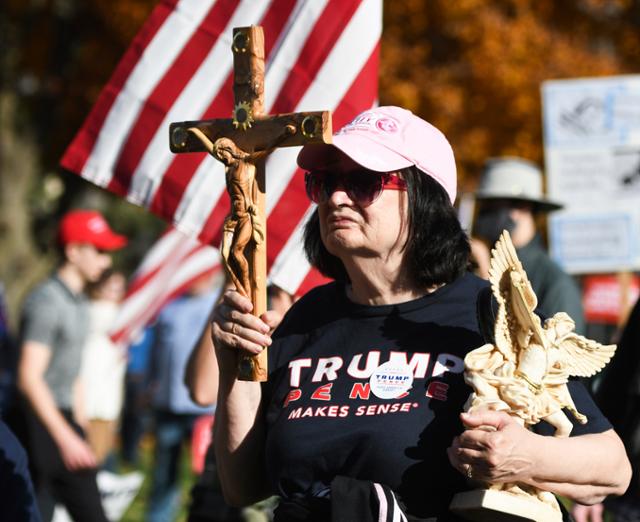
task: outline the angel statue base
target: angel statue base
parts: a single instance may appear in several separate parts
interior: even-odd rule
[[[537,299],[508,234],[505,230],[492,251],[489,275],[492,292],[498,306],[494,329],[494,344],[486,344],[468,353],[465,359],[465,381],[473,390],[465,406],[465,411],[474,412],[485,410],[505,411],[528,429],[543,420],[555,428],[554,437],[568,437],[574,426],[562,410],[567,410],[580,424],[586,424],[587,417],[578,412],[567,387],[569,376],[590,377],[605,367],[615,352],[616,345],[603,345],[576,334],[574,321],[564,312],[557,313],[543,323],[535,312]],[[519,483],[495,484],[486,483],[485,488],[457,494],[449,508],[467,520],[482,521],[526,521],[549,522],[562,521],[562,516],[557,499],[552,493]]]
[[[550,522],[563,521],[558,506],[552,506],[537,499],[528,498],[527,496],[494,489],[478,489],[467,492],[456,494],[450,506],[451,510],[467,520],[479,522]]]

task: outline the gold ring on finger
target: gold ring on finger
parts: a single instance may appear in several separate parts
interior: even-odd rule
[[[466,471],[466,475],[468,479],[472,479],[473,477],[473,469],[471,465],[468,465]]]

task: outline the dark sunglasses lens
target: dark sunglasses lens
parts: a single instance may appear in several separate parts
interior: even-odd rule
[[[327,201],[338,187],[340,185],[352,200],[358,204],[363,206],[367,206],[374,202],[382,192],[383,186],[383,179],[380,174],[365,170],[361,170],[348,173],[345,175],[337,175],[333,173],[322,171],[314,171],[305,173],[305,187],[307,195],[312,202],[319,203],[323,203]]]
[[[366,206],[371,204],[378,198],[382,191],[383,182],[382,177],[376,173],[369,171],[358,171],[350,174],[346,177],[346,189],[351,199],[361,205]]]
[[[315,171],[317,172],[307,172],[305,175],[305,187],[307,195],[312,202],[317,203],[321,203],[327,200],[329,195],[332,193],[327,190],[327,185],[329,174],[325,172]]]

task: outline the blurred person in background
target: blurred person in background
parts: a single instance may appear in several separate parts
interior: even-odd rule
[[[4,418],[14,399],[16,367],[17,363],[15,346],[13,337],[10,332],[4,289],[4,285],[0,281],[0,484],[2,484],[2,496],[12,502],[2,502],[2,513],[3,519],[30,522],[37,522],[41,520],[35,497],[34,487],[28,467],[28,458],[24,448],[4,420]]]
[[[88,285],[87,292],[90,299],[89,308],[89,332],[82,358],[81,377],[85,385],[85,408],[88,421],[87,439],[101,467],[114,448],[118,422],[122,409],[124,390],[124,377],[126,365],[126,355],[122,349],[113,343],[108,334],[118,312],[118,306],[124,296],[126,284],[125,276],[121,273],[107,269],[97,282]]]
[[[148,388],[149,384],[149,371],[151,350],[154,340],[154,333],[153,326],[149,325],[140,333],[139,337],[129,346],[125,376],[125,392],[120,431],[120,440],[121,444],[120,453],[122,459],[125,464],[136,467],[139,463],[139,449],[142,438],[150,430],[151,420],[150,401]]]
[[[27,455],[24,448],[5,422],[0,418],[0,476],[2,507],[1,514],[2,520],[28,522],[41,522],[41,518],[36,500],[34,488],[29,469]]]
[[[188,522],[265,522],[273,519],[273,509],[277,501],[275,497],[249,507],[241,509],[229,506],[224,500],[216,468],[214,449],[212,442],[206,452],[203,471],[199,476],[191,491],[191,504],[189,510]],[[211,323],[207,323],[196,348],[191,354],[185,373],[185,383],[189,390],[191,399],[201,406],[216,406],[219,379],[217,362],[211,337]],[[281,319],[297,298],[275,285],[270,285],[267,290],[269,310],[273,310]],[[232,287],[228,285],[224,289]]]
[[[477,212],[472,235],[487,243],[472,242],[473,255],[482,272],[481,277],[488,278],[489,252],[504,229],[508,231],[537,297],[539,311],[548,318],[561,311],[569,314],[576,324],[576,332],[585,334],[585,323],[580,290],[574,279],[550,258],[546,251],[536,222],[538,218],[552,211],[561,209],[562,205],[548,199],[543,193],[543,181],[542,172],[533,162],[517,157],[500,157],[487,160],[476,192]]]
[[[59,225],[58,238],[61,261],[55,272],[32,291],[24,302],[20,324],[20,357],[18,365],[18,387],[26,403],[23,411],[26,422],[26,445],[32,469],[38,503],[44,521],[51,520],[56,501],[63,504],[73,519],[79,521],[106,521],[96,481],[97,458],[85,438],[86,421],[82,400],[84,393],[81,380],[79,376],[83,350],[88,332],[88,304],[83,291],[87,284],[98,280],[111,263],[109,252],[123,247],[127,242],[126,238],[113,232],[101,214],[91,210],[73,210],[64,215]]]
[[[605,501],[604,506],[610,513],[614,522],[635,522],[640,521],[640,441],[640,300],[638,300],[632,310],[620,337],[616,354],[611,362],[605,369],[595,396],[597,402],[620,436],[624,443],[632,464],[633,472],[631,483],[625,494],[620,497],[610,498]],[[600,522],[593,513],[602,512],[602,507],[589,510],[583,507],[577,507],[573,512],[576,522]]]
[[[10,330],[5,295],[4,284],[0,281],[0,415],[3,415],[10,406],[14,398],[17,361],[17,352],[15,345],[14,337]]]
[[[220,291],[219,286],[215,288],[213,276],[208,275],[199,278],[193,282],[187,292],[166,304],[160,312],[154,326],[154,341],[151,349],[150,378],[155,439],[154,464],[151,490],[146,518],[150,522],[173,521],[180,503],[179,466],[183,445],[190,439],[195,421],[203,414],[211,414],[214,408],[197,406],[190,398],[188,390],[183,381],[187,362],[210,316],[211,311]]]

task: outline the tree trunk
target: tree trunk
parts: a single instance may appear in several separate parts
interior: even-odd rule
[[[10,324],[14,329],[17,325],[20,304],[29,288],[51,268],[51,260],[38,251],[33,241],[32,220],[29,210],[28,198],[31,189],[37,181],[39,174],[38,147],[28,130],[22,132],[17,129],[30,127],[18,123],[18,98],[14,92],[4,89],[0,93],[0,280],[5,287]]]

